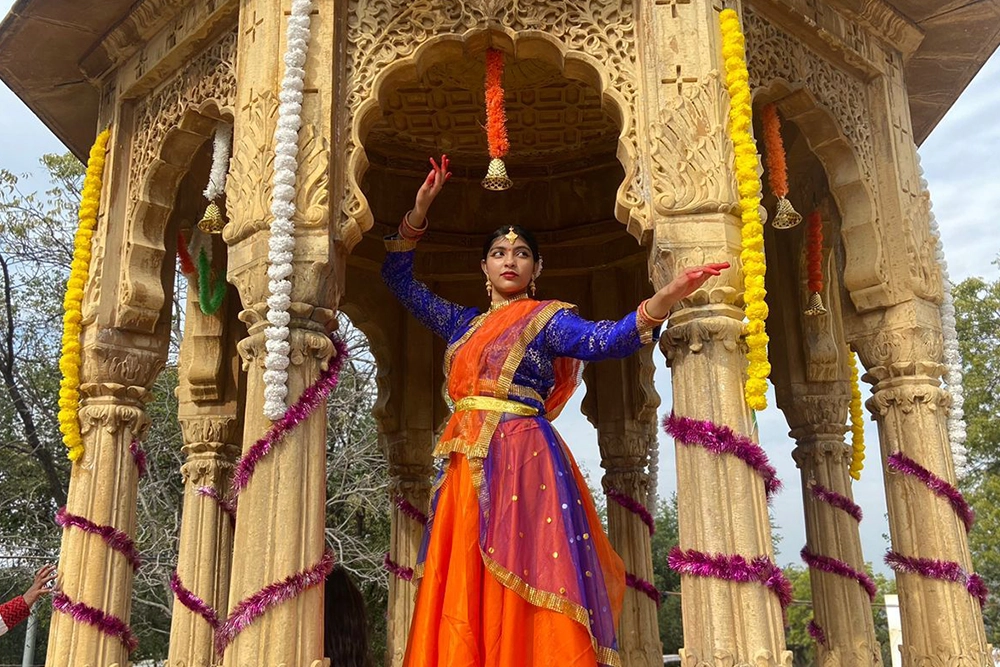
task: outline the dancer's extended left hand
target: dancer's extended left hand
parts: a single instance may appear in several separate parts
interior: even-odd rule
[[[669,283],[658,291],[646,304],[646,311],[649,316],[658,319],[666,318],[670,311],[676,303],[689,296],[703,285],[710,278],[721,275],[721,271],[731,267],[728,262],[708,264],[686,268]]]

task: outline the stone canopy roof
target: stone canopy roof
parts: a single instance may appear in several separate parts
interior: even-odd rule
[[[77,155],[84,158],[95,133],[99,103],[99,91],[92,83],[167,24],[179,10],[194,0],[17,0],[0,27],[0,79]],[[871,16],[889,12],[908,25],[905,31],[905,72],[915,138],[920,143],[929,134],[1000,43],[1000,0],[888,0],[827,0],[848,14],[862,21]],[[760,0],[765,3],[801,4],[794,0]],[[228,0],[216,0],[217,5],[236,4]]]

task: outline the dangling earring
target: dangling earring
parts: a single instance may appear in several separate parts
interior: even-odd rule
[[[531,281],[529,287],[532,298],[534,298],[534,297],[536,293],[536,287],[535,280],[533,277]]]
[[[492,286],[491,282],[488,277],[486,280],[486,285],[485,283],[487,293],[490,298],[492,298],[493,287]]]

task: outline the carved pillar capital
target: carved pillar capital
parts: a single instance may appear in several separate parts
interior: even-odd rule
[[[334,345],[319,323],[314,320],[299,318],[293,318],[289,326],[290,331],[288,341],[290,348],[289,359],[292,366],[300,366],[318,359],[323,366],[334,353]],[[263,331],[267,324],[265,320],[251,326],[250,335],[239,342],[237,348],[243,363],[243,370],[248,371],[253,367],[263,370],[266,356],[266,339]],[[252,311],[242,311],[241,320],[245,313]],[[332,317],[334,311],[329,311]]]
[[[83,399],[113,399],[127,404],[142,405],[149,402],[152,398],[149,391],[165,364],[165,343],[112,328],[102,328],[86,332],[82,362],[80,391]]]
[[[742,355],[743,311],[729,304],[716,304],[680,310],[671,316],[668,327],[661,337],[659,344],[668,361],[668,365],[673,365],[678,359],[693,354],[701,354],[711,348],[718,348],[721,353],[728,355]]]
[[[184,440],[183,450],[188,460],[180,467],[184,481],[196,487],[209,486],[222,489],[225,485],[241,451],[241,421],[234,415],[199,415],[179,418]]]
[[[776,387],[777,404],[784,413],[790,428],[790,435],[800,446],[823,442],[843,443],[843,436],[848,431],[847,420],[850,398],[850,388],[848,382],[826,382],[824,383],[794,383],[790,385]]]
[[[889,386],[894,378],[916,377],[935,385],[944,372],[943,357],[943,342],[938,305],[920,300],[915,300],[872,314],[866,331],[858,333],[850,340],[868,371],[864,379],[876,386],[876,390],[882,386]]]

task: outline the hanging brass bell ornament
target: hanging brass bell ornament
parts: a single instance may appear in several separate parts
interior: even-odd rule
[[[827,311],[823,304],[821,294],[818,292],[814,292],[810,295],[805,313],[807,315],[816,316],[825,314]]]
[[[508,177],[503,159],[497,158],[492,158],[489,164],[486,177],[482,180],[482,185],[485,189],[493,191],[503,191],[512,188],[512,180]]]
[[[776,229],[789,229],[798,225],[802,220],[802,216],[794,210],[793,205],[784,197],[780,197],[777,202],[776,212],[771,224]]]
[[[197,226],[203,232],[210,234],[221,234],[226,224],[226,221],[222,214],[221,210],[215,202],[211,202],[207,207],[202,217]]]

